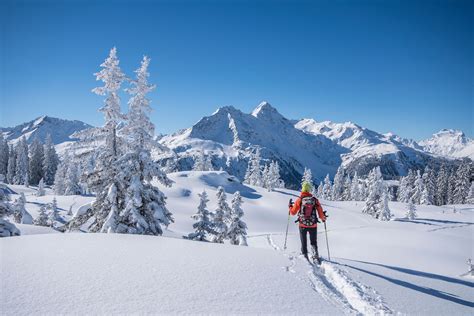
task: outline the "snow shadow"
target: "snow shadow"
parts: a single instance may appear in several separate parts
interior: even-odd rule
[[[286,195],[296,198],[300,197],[298,195],[286,192],[276,189],[272,190],[277,193],[284,194],[282,195]]]
[[[425,221],[438,223],[445,224],[461,224],[470,225],[474,225],[474,223],[472,222],[455,221],[447,220],[428,219],[426,219],[428,218],[417,218],[417,220],[421,220]]]
[[[352,265],[342,264],[342,265],[367,274],[383,279],[394,284],[442,299],[465,306],[474,307],[474,302],[469,301],[462,299],[455,295],[442,291],[428,287],[426,287],[398,279],[393,278],[360,268]],[[461,280],[440,275],[419,271],[380,264],[361,261],[346,259],[345,260],[366,264],[384,267],[390,269],[413,275],[435,279],[463,285],[470,287],[474,287],[474,283]],[[335,262],[333,263],[340,264]]]
[[[419,219],[409,220],[411,219],[401,218],[396,218],[392,221],[399,222],[410,223],[415,224],[419,224],[433,226],[439,226],[439,225],[431,223],[423,222],[424,221],[419,221]]]

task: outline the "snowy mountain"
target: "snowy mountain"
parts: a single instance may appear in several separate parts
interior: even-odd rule
[[[474,140],[468,137],[461,131],[450,129],[443,129],[428,139],[420,141],[419,144],[425,151],[442,156],[460,158],[466,157],[474,159]]]
[[[29,143],[36,137],[43,141],[49,133],[54,144],[58,144],[73,140],[69,136],[78,131],[91,127],[91,126],[83,122],[75,120],[74,121],[55,118],[48,116],[43,116],[36,119],[19,125],[14,127],[7,127],[9,128],[0,127],[0,133],[11,143],[15,143],[24,135]]]
[[[351,151],[341,156],[343,166],[351,173],[356,171],[360,174],[367,174],[369,170],[378,165],[381,166],[382,173],[387,178],[406,174],[409,169],[419,169],[428,164],[439,164],[443,159],[425,151],[422,147],[412,140],[404,139],[392,133],[382,134],[376,132],[362,127],[351,122],[340,123],[336,123],[329,121],[318,122],[313,119],[303,119],[295,122],[295,127],[311,135],[323,135]]]
[[[349,151],[345,148],[337,144],[324,135],[310,135],[294,127],[293,123],[281,115],[276,109],[266,102],[262,102],[252,113],[248,114],[229,106],[220,108],[210,116],[204,117],[192,127],[161,138],[159,142],[175,151],[178,157],[178,170],[189,170],[193,163],[193,157],[200,151],[204,151],[206,155],[212,155],[212,163],[217,169],[221,168],[242,179],[246,170],[249,156],[258,146],[261,150],[261,155],[265,162],[275,160],[280,163],[283,179],[287,184],[295,186],[300,182],[300,177],[305,167],[311,168],[316,179],[322,179],[327,173],[333,175],[341,162],[341,155]]]

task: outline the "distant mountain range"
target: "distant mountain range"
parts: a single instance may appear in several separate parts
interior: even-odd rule
[[[474,158],[474,141],[460,131],[445,129],[435,134],[429,139],[417,142],[410,139],[405,139],[391,133],[381,134],[350,122],[336,123],[329,121],[318,122],[313,119],[290,120],[284,117],[267,102],[262,102],[250,113],[245,113],[231,106],[222,107],[209,116],[204,117],[191,127],[171,134],[158,137],[160,143],[174,151],[178,170],[188,170],[192,168],[194,157],[201,151],[212,157],[212,162],[216,169],[221,168],[242,179],[246,171],[248,159],[258,146],[265,163],[274,160],[280,162],[282,177],[290,187],[298,187],[304,167],[312,168],[315,181],[319,182],[328,174],[332,177],[341,163],[350,174],[356,171],[361,175],[366,175],[374,166],[380,166],[385,178],[394,178],[407,173],[409,169],[419,169],[429,165],[438,165],[443,162],[454,163],[460,158]],[[30,141],[36,136],[43,140],[49,133],[60,151],[64,151],[73,140],[69,135],[92,126],[79,121],[70,121],[45,116],[12,128],[0,128],[5,138],[14,144],[23,135]],[[164,163],[169,157],[156,157]]]

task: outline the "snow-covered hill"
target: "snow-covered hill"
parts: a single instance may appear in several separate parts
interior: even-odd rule
[[[430,138],[419,142],[419,143],[425,151],[433,153],[442,156],[460,158],[466,157],[474,159],[474,140],[468,137],[461,131],[450,129],[444,129],[436,133]]]
[[[458,205],[456,214],[452,207],[418,206],[418,219],[410,221],[403,218],[405,205],[389,202],[395,217],[391,222],[380,222],[362,213],[363,202],[339,202],[321,201],[328,214],[328,235],[332,261],[323,263],[322,268],[314,268],[299,256],[299,238],[297,228],[291,221],[287,250],[283,249],[288,200],[299,193],[283,189],[271,193],[257,187],[243,185],[224,172],[177,172],[169,175],[175,183],[172,188],[161,188],[167,196],[168,207],[177,221],[165,231],[164,237],[72,233],[47,235],[48,229],[35,230],[25,225],[18,225],[21,231],[30,235],[0,239],[1,259],[0,278],[2,282],[0,304],[4,315],[57,314],[325,314],[365,314],[470,315],[474,307],[474,284],[471,278],[462,275],[469,270],[466,260],[472,256],[472,238],[474,231],[474,205]],[[197,194],[206,189],[210,197],[209,209],[213,210],[216,205],[215,192],[218,185],[224,186],[228,194],[240,189],[244,202],[245,220],[249,228],[248,247],[214,244],[183,240],[181,236],[192,231],[193,220],[189,217],[196,211],[199,200]],[[28,201],[26,207],[35,218],[39,204],[51,202],[53,195],[34,197],[35,188],[12,186],[14,193],[24,192]],[[72,204],[74,212],[93,197],[58,197],[60,212],[63,217]],[[320,253],[327,258],[326,239],[320,224],[319,243]]]
[[[73,121],[55,118],[48,116],[43,116],[36,119],[19,125],[14,127],[0,127],[0,133],[3,133],[4,138],[11,143],[15,143],[24,135],[28,142],[30,142],[36,137],[42,141],[44,141],[47,135],[51,135],[52,140],[54,144],[60,144],[72,140],[69,136],[78,131],[91,127],[91,126],[83,122],[75,120]]]
[[[345,148],[338,145],[323,135],[309,135],[295,128],[292,122],[284,117],[267,102],[263,102],[250,114],[244,113],[230,106],[220,108],[210,116],[203,118],[192,127],[161,138],[160,142],[177,153],[179,161],[179,170],[189,170],[193,163],[193,156],[197,155],[197,151],[203,151],[208,155],[212,155],[212,161],[214,166],[225,170],[242,179],[245,173],[249,156],[256,147],[260,147],[262,156],[266,161],[277,160],[280,164],[283,179],[287,184],[295,186],[299,181],[305,166],[311,168],[316,179],[323,179],[327,173],[333,175],[341,162],[341,155],[349,151]]]

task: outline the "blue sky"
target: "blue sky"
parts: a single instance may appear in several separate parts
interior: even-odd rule
[[[219,106],[232,105],[248,113],[263,100],[267,100],[288,118],[312,117],[318,120],[351,121],[380,132],[393,132],[402,136],[421,139],[443,128],[460,129],[473,137],[474,6],[472,1],[314,1],[310,2],[260,1],[49,1],[7,1],[0,3],[1,34],[0,65],[0,126],[11,126],[45,114],[66,119],[77,119],[96,125],[102,124],[102,116],[97,111],[103,100],[89,91],[98,84],[93,75],[112,47],[116,45],[123,70],[131,75],[145,53],[151,58],[150,81],[157,84],[157,90],[151,94],[154,110],[152,117],[158,132],[167,133],[190,126],[205,115],[209,115]],[[127,98],[124,94],[123,107],[125,111]]]

